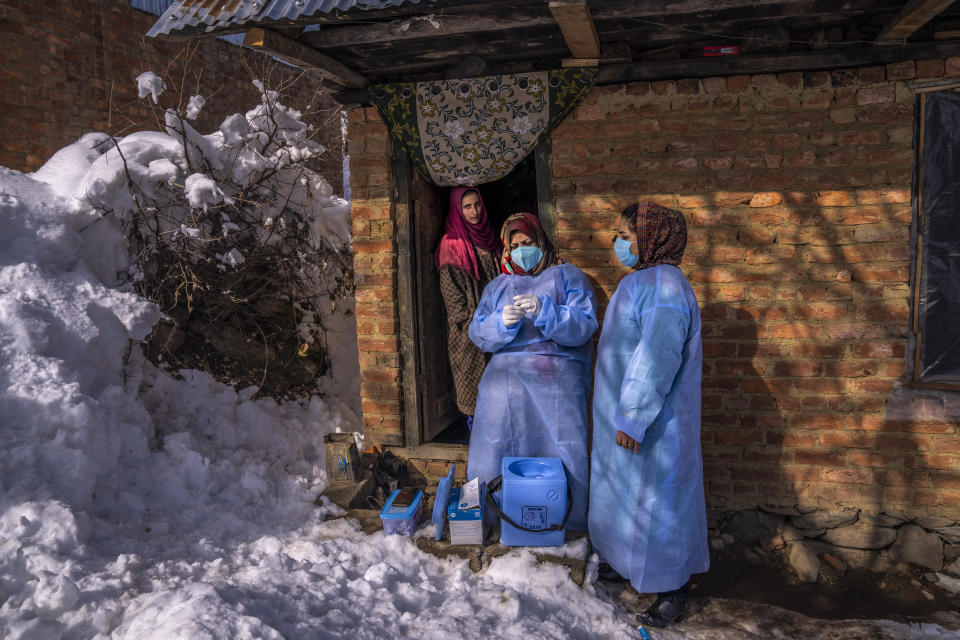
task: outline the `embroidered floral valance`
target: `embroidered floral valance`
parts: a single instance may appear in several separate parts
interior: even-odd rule
[[[441,186],[476,185],[501,179],[533,150],[539,140],[557,126],[594,84],[596,68],[570,68],[560,70],[459,79],[377,85],[369,90],[371,98],[387,124],[391,134],[403,147],[420,170],[436,184]]]

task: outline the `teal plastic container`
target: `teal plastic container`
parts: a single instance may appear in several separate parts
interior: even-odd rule
[[[502,487],[501,510],[514,521],[530,529],[543,529],[563,522],[567,509],[567,482],[564,468],[560,459],[545,457],[529,458],[507,457],[501,461]],[[547,531],[529,531],[516,528],[501,519],[501,543],[506,546],[560,546],[564,544],[565,530]]]

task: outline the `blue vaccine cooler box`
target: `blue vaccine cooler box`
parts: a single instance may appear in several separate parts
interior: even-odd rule
[[[567,480],[561,459],[545,457],[531,458],[507,457],[501,461],[502,487],[501,510],[515,522],[531,529],[544,529],[552,525],[562,524],[567,510]],[[516,528],[501,519],[501,544],[508,546],[560,546],[564,545],[565,531],[529,531]]]

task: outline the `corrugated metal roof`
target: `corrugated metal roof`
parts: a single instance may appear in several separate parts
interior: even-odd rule
[[[159,16],[165,12],[176,0],[130,0],[130,5],[136,9]]]
[[[402,6],[406,4],[418,4],[422,0],[175,0],[146,35],[151,36],[187,31],[195,33],[239,26],[249,22],[293,20],[299,18],[306,18],[319,13],[329,13],[336,10],[345,11],[352,9],[368,10]]]

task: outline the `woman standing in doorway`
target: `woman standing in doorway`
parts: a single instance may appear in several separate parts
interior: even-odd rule
[[[566,527],[579,531],[585,530],[588,488],[587,423],[587,398],[591,382],[592,336],[598,327],[595,296],[587,277],[576,267],[557,257],[537,218],[529,213],[516,213],[505,221],[500,236],[505,245],[502,261],[503,274],[487,285],[470,327],[470,338],[482,349],[493,354],[480,384],[476,420],[470,441],[467,476],[487,483],[500,474],[503,457],[557,457],[563,461],[574,501]]]
[[[456,187],[451,190],[450,206],[445,226],[445,232],[435,252],[435,262],[440,278],[440,284],[447,320],[448,353],[459,410],[468,417],[468,426],[472,426],[478,387],[486,363],[485,354],[471,342],[468,333],[469,325],[486,284],[499,274],[498,261],[501,245],[489,223],[486,209],[478,189],[469,187]]]
[[[625,209],[619,220],[615,251],[621,263],[635,271],[621,280],[607,308],[598,348],[593,401],[593,440],[590,491],[589,533],[595,550],[613,571],[627,579],[638,592],[659,594],[656,603],[639,616],[643,623],[662,627],[685,617],[689,576],[708,570],[709,560],[700,437],[700,410],[702,363],[700,312],[693,290],[678,266],[686,245],[686,225],[681,213],[655,204],[639,203]]]

